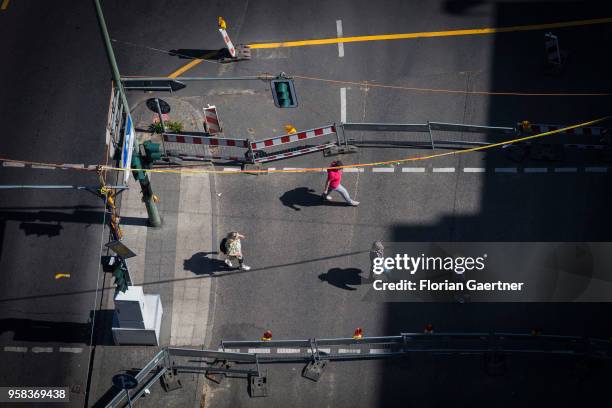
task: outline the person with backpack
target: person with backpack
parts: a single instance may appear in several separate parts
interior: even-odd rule
[[[342,168],[332,168],[335,167],[342,167],[343,163],[339,160],[331,163],[330,167],[327,171],[327,179],[323,193],[324,198],[330,201],[332,200],[332,197],[328,194],[332,191],[337,191],[344,199],[349,205],[354,206],[358,206],[359,202],[352,199],[349,194],[345,187],[341,184],[342,176]]]
[[[233,267],[233,261],[237,261],[241,270],[247,271],[251,269],[249,265],[248,267],[244,262],[241,245],[241,239],[245,238],[245,236],[237,232],[230,232],[221,242],[220,247],[221,251],[228,257],[225,260],[225,264],[230,267]]]

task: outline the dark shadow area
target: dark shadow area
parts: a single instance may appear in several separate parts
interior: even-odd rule
[[[279,198],[283,205],[288,207],[296,211],[301,211],[301,207],[308,207],[325,205],[336,206],[349,206],[349,204],[345,203],[339,195],[333,194],[334,201],[329,201],[324,198],[321,193],[316,193],[315,190],[305,187],[300,187],[286,192]]]
[[[63,228],[60,223],[56,224],[30,223],[22,222],[18,228],[23,229],[26,235],[35,235],[40,236],[45,235],[49,237],[58,236]]]
[[[398,224],[392,229],[391,242],[612,242],[612,216],[608,210],[612,202],[609,175],[596,178],[583,175],[559,179],[555,173],[545,180],[518,173],[514,179],[487,174],[483,176],[477,211],[448,213],[430,225]],[[415,391],[410,403],[425,406],[553,406],[564,407],[588,405],[607,398],[606,380],[610,375],[609,363],[605,370],[596,365],[586,370],[578,369],[574,359],[551,357],[536,354],[507,356],[507,373],[497,376],[486,372],[483,358],[475,356],[465,360],[451,354],[437,357],[415,355],[408,371],[389,362],[380,373],[378,407],[406,406],[399,392],[409,382]],[[473,88],[502,92],[513,91],[551,93],[611,92],[612,78],[609,74],[612,55],[600,50],[609,48],[612,24],[599,24],[556,29],[493,34],[490,64],[479,68],[490,72],[489,81],[476,83]],[[612,303],[507,303],[460,303],[443,294],[417,302],[387,302],[384,333],[389,334],[421,328],[432,323],[437,332],[490,332],[530,333],[533,328],[541,328],[543,333],[581,336],[608,339],[612,330],[612,321],[604,317],[612,314]],[[495,97],[486,98],[489,125],[510,126],[527,118],[534,124],[571,125],[610,114],[610,97]],[[491,27],[506,27],[612,17],[612,6],[600,3],[566,2],[487,2],[487,8],[480,1],[449,1],[442,2],[442,11],[459,16],[475,11],[482,4],[482,10],[492,10]],[[569,56],[564,70],[553,76],[543,68],[546,57],[544,34],[549,31],[558,36],[560,46]],[[483,167],[505,167],[524,160],[487,153]],[[568,165],[571,155],[555,155],[549,160],[556,166]],[[466,106],[479,106],[483,98],[468,96]],[[447,51],[458,54],[463,51],[458,47]],[[412,383],[415,371],[420,374]],[[579,276],[585,272],[573,271]]]
[[[204,49],[173,49],[169,51],[169,56],[176,57],[180,59],[199,59],[215,61],[226,58],[231,58],[231,54],[229,52],[227,48],[216,49],[218,50]]]
[[[16,319],[10,318],[8,319],[0,319],[0,333],[13,332],[13,340],[18,341],[47,342],[76,343],[90,344],[90,324],[63,322],[44,321],[25,319]]]
[[[92,405],[92,408],[105,408],[112,399],[121,392],[126,392],[119,389],[113,385],[110,385],[106,392]],[[134,376],[136,376],[142,369],[132,368],[134,369],[121,370],[117,371],[114,375],[121,374],[128,374]],[[109,380],[110,383],[112,376]]]
[[[95,312],[93,340],[93,345],[115,345],[112,335],[112,329],[114,313],[114,310],[101,309]],[[93,310],[90,314],[90,318],[94,316]]]
[[[20,227],[28,235],[33,234],[55,236],[60,234],[62,229],[61,223],[82,223],[91,225],[96,224],[102,224],[104,221],[104,211],[90,211],[77,209],[72,212],[52,211],[23,211],[0,209],[0,221],[10,220],[13,221],[21,221]],[[126,225],[147,226],[147,219],[135,217],[121,217],[121,224]]]
[[[188,259],[184,261],[184,269],[191,271],[196,275],[212,275],[216,272],[229,271],[233,269],[228,267],[223,260],[213,258],[211,255],[217,255],[219,252],[199,252],[194,254]]]
[[[321,274],[318,277],[321,281],[326,282],[335,287],[346,290],[356,290],[356,288],[351,286],[358,286],[365,282],[365,279],[360,275],[363,270],[356,268],[332,268],[327,273]]]

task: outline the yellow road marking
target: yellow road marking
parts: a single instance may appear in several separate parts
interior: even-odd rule
[[[3,0],[1,5],[0,8],[2,10],[6,10],[8,8],[9,2],[11,0]]]
[[[612,23],[612,17],[605,18],[542,24],[505,27],[441,31],[378,35],[364,36],[342,37],[296,41],[268,43],[250,44],[250,49],[263,49],[287,47],[293,47],[342,43],[407,39],[438,37],[456,36],[477,35],[500,33],[541,30],[599,24]]]
[[[197,65],[203,61],[203,59],[195,59],[190,62],[167,76],[170,78],[175,78],[181,75],[181,74]]]

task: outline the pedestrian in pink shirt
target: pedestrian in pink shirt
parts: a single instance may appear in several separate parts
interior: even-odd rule
[[[352,199],[349,194],[345,187],[341,184],[342,174],[342,169],[327,169],[327,179],[323,193],[324,197],[328,200],[332,201],[332,197],[328,194],[332,191],[337,191],[344,199],[349,205],[354,206],[358,206],[359,202]],[[330,167],[340,167],[344,164],[340,161],[335,161],[330,164]]]

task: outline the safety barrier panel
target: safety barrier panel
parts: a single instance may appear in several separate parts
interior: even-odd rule
[[[340,144],[340,140],[336,130],[335,124],[321,127],[256,141],[250,142],[250,152],[252,163],[262,163],[324,150]],[[316,144],[308,144],[315,139],[323,139],[328,138],[328,141],[317,140]],[[295,145],[301,143],[300,147]]]
[[[183,133],[180,134],[166,133],[163,137],[167,155],[185,160],[211,160],[216,159],[238,161],[245,162],[246,154],[249,150],[249,141],[245,139],[220,138],[207,136]]]
[[[267,382],[266,373],[260,366],[264,364],[302,362],[307,363],[301,375],[314,381],[318,381],[327,362],[336,361],[390,358],[415,353],[453,353],[482,355],[494,367],[503,361],[504,356],[519,353],[536,353],[580,357],[592,359],[612,360],[612,341],[575,336],[543,335],[536,329],[531,334],[511,333],[433,333],[433,326],[428,325],[424,333],[403,333],[398,336],[337,338],[323,339],[279,340],[237,341],[222,341],[219,351],[178,348],[164,348],[135,376],[139,385],[129,392],[132,401],[137,401],[160,377],[166,391],[181,387],[176,378],[179,373],[203,373],[212,381],[220,382],[224,376],[231,377],[248,378],[250,396],[267,396]],[[110,408],[125,406],[126,395],[122,390],[105,407]]]
[[[212,105],[209,105],[205,108],[203,108],[204,112],[204,126],[206,130],[210,135],[214,135],[222,133],[222,130],[220,122],[217,111],[216,106]]]

